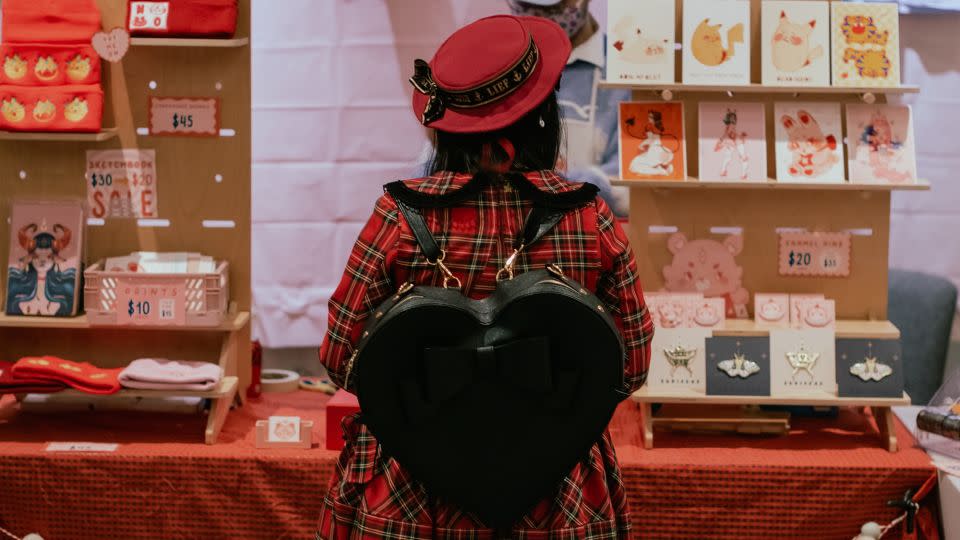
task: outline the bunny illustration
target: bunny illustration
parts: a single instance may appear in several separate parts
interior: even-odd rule
[[[792,153],[792,161],[789,167],[790,175],[808,178],[816,178],[830,171],[841,159],[837,156],[838,140],[833,134],[825,134],[814,117],[808,111],[798,110],[796,119],[789,115],[783,115],[780,120],[789,137],[788,147]]]

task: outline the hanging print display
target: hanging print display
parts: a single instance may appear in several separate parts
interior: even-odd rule
[[[746,85],[750,83],[750,0],[683,0],[683,82],[687,84],[716,85]]]
[[[84,214],[82,204],[78,201],[53,202],[45,201],[24,201],[14,203],[11,218],[11,235],[7,274],[7,290],[5,310],[7,315],[52,316],[71,316],[77,314],[83,239]]]
[[[762,78],[763,85],[800,86],[830,86],[829,31],[829,3],[821,1],[770,0],[762,3],[761,26]]]
[[[620,162],[621,178],[639,180],[682,180],[686,179],[684,126],[683,107],[681,103],[663,102],[625,102],[620,104],[619,114]]]
[[[840,105],[835,103],[775,103],[776,142],[777,180],[783,182],[807,182],[840,183],[844,182],[844,170]]]
[[[851,105],[846,107],[850,177],[851,181],[869,183],[914,183],[917,178],[911,111],[910,106],[892,105]]]
[[[764,107],[763,103],[701,103],[699,110],[699,180],[767,181],[765,122]]]
[[[673,83],[675,76],[675,0],[645,0],[642,4],[632,0],[608,0],[607,60],[607,79],[611,81],[636,82],[641,83],[660,82]]]
[[[898,7],[896,3],[864,3],[832,2],[832,45],[833,85],[852,87],[895,87],[900,85],[899,26]]]

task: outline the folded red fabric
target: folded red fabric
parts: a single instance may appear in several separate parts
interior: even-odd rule
[[[127,27],[131,34],[135,36],[202,37],[231,37],[235,33],[238,13],[237,0],[170,0],[166,1],[129,1]]]
[[[12,369],[15,363],[0,361],[0,396],[7,394],[50,393],[54,393],[67,388],[67,385],[61,382],[48,380],[43,378],[21,377],[15,376]]]
[[[103,111],[103,90],[97,85],[51,86],[49,87],[0,85],[0,129],[15,131],[72,132],[95,132],[100,130]]]
[[[118,377],[123,368],[103,369],[87,363],[77,362],[50,356],[42,357],[25,357],[16,362],[12,369],[14,377],[26,377],[51,381],[59,381],[81,391],[94,394],[113,394],[121,389]]]
[[[93,36],[101,27],[100,13],[95,0],[2,0],[2,38],[5,43],[22,43],[29,42],[90,44]]]
[[[91,45],[13,44],[0,44],[0,59],[3,68],[0,72],[0,84],[6,84],[24,86],[49,86],[71,84],[95,84],[100,82],[101,59]]]

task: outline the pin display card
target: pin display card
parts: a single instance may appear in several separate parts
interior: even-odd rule
[[[777,180],[781,182],[801,182],[844,183],[844,155],[842,141],[841,108],[839,103],[784,103],[775,103],[776,157]]]
[[[835,349],[835,332],[831,329],[805,329],[801,330],[779,329],[770,329],[771,395],[780,396],[812,395],[826,397],[836,397]]]
[[[647,381],[647,385],[651,391],[692,390],[702,393],[706,392],[706,371],[705,358],[706,338],[712,335],[712,330],[699,328],[657,328],[651,345],[652,355]]]
[[[836,375],[840,397],[882,397],[901,398],[904,390],[904,378],[901,345],[899,340],[839,339],[837,343],[837,352]]]
[[[699,103],[699,180],[767,181],[767,154],[764,107],[763,103]]]
[[[675,0],[645,0],[641,3],[634,0],[608,0],[607,59],[607,79],[611,81],[639,83],[673,83],[675,79]]]
[[[683,24],[682,59],[683,83],[698,85],[750,85],[751,25],[750,0],[683,0]]]
[[[762,2],[761,26],[762,81],[764,85],[781,86],[830,86],[830,23],[829,3],[819,0],[808,1],[780,0],[771,0]]]
[[[850,180],[854,182],[905,184],[914,183],[917,179],[917,168],[912,121],[911,108],[905,105],[865,105],[851,104],[846,106]]]
[[[707,338],[706,343],[707,356],[706,361],[706,389],[708,395],[768,396],[770,392],[770,341],[768,337],[723,336]]]
[[[833,85],[851,87],[895,87],[900,85],[899,15],[897,3],[856,3],[831,1],[832,10],[831,23]]]

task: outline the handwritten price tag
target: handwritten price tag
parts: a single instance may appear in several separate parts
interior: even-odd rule
[[[184,98],[150,97],[148,114],[149,120],[149,130],[152,135],[197,136],[215,137],[219,135],[220,125],[220,102],[218,98]]]
[[[779,274],[785,276],[849,277],[850,271],[851,235],[847,233],[788,232],[780,234],[779,259]]]
[[[128,280],[118,279],[116,313],[118,323],[126,325],[170,325],[181,326],[185,324],[185,292],[182,287],[182,282],[177,280],[161,281],[155,281],[149,284],[133,283]]]

